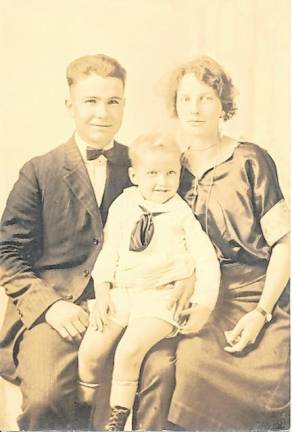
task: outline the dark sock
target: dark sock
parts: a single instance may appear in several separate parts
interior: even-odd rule
[[[89,423],[91,411],[92,407],[89,405],[85,403],[78,403],[76,404],[75,423],[75,429],[77,430],[86,431],[90,430],[90,425]]]

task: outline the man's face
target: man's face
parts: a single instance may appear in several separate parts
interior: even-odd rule
[[[96,74],[92,74],[79,80],[70,87],[70,98],[65,102],[74,119],[77,132],[84,141],[89,145],[98,148],[103,148],[111,142],[121,125],[123,115],[124,103],[124,88],[123,83],[120,79],[112,77],[102,77]]]

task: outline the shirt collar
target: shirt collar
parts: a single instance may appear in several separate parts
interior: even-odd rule
[[[80,152],[81,156],[85,163],[91,163],[95,161],[88,161],[86,155],[86,149],[89,145],[83,140],[77,132],[75,132],[75,141],[77,145]],[[103,150],[107,150],[111,149],[114,145],[114,140],[112,140],[109,144],[104,147]]]

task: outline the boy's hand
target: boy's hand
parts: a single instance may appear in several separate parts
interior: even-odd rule
[[[93,305],[90,315],[90,326],[96,330],[103,331],[103,327],[108,324],[109,319],[109,315],[114,313],[115,310],[114,305],[111,299],[110,292],[110,283],[103,283],[95,287],[96,298]]]
[[[180,280],[174,282],[174,286],[172,294],[166,307],[170,310],[175,306],[175,313],[174,317],[175,321],[179,320],[182,310],[189,305],[189,300],[193,293],[194,289],[195,276],[194,272],[190,277]]]
[[[184,324],[181,325],[180,329],[180,333],[186,335],[193,335],[199,332],[207,322],[212,312],[207,306],[198,304],[193,304],[190,308],[183,310],[180,315],[180,319],[182,322],[186,320]]]
[[[224,332],[226,340],[230,346],[224,347],[224,350],[230,353],[235,353],[243,351],[248,345],[253,344],[256,340],[259,334],[265,323],[265,317],[260,314],[257,310],[253,310],[246,314],[238,321],[236,325],[232,330]]]
[[[62,300],[58,300],[48,309],[45,315],[45,319],[48,324],[58,332],[61,337],[70,342],[79,342],[89,323],[89,318],[88,313],[84,311],[82,307],[73,303]]]

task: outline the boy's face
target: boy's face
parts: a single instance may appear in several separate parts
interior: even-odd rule
[[[103,148],[111,142],[121,125],[123,115],[124,103],[124,90],[123,83],[120,79],[112,77],[102,77],[96,74],[92,74],[79,80],[70,87],[70,97],[66,101],[66,105],[74,119],[77,132],[84,141],[89,145],[98,148]]]
[[[130,178],[135,185],[137,185],[144,199],[158,203],[164,203],[174,196],[177,191],[179,185],[181,164],[180,166],[180,159],[177,153],[171,152],[163,152],[155,149],[153,152],[147,152],[136,161],[134,166],[129,169]]]

